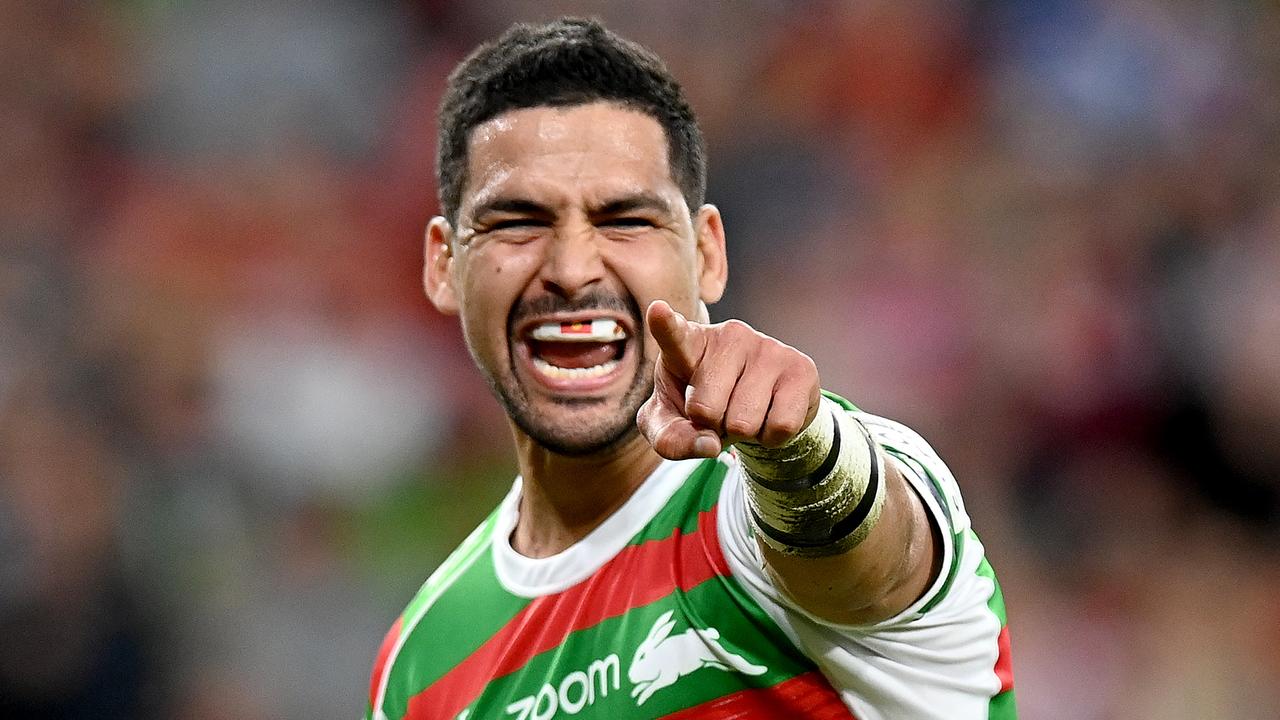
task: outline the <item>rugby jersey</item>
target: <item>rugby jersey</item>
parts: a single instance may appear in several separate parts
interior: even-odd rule
[[[900,467],[943,532],[943,571],[922,598],[897,616],[873,626],[834,626],[805,614],[772,585],[746,515],[740,464],[731,451],[709,460],[665,461],[615,513],[578,543],[553,557],[535,559],[516,554],[508,540],[516,524],[521,478],[498,507],[430,577],[387,634],[373,666],[366,716],[367,720],[441,720],[591,718],[794,718],[798,719],[1015,718],[1008,638],[1002,595],[949,472],[921,437],[899,424],[858,411],[838,397],[828,396],[862,421]]]

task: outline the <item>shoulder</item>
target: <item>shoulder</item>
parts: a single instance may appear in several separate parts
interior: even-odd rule
[[[457,586],[471,583],[476,570],[485,568],[490,564],[481,560],[487,559],[499,517],[499,510],[495,510],[469,534],[466,538],[425,581],[383,638],[371,673],[369,699],[370,709],[379,709],[383,704],[394,675],[399,673],[396,661],[403,653],[410,638],[422,638],[426,633],[428,615],[434,625],[445,614],[458,615],[458,608],[450,608],[454,603],[445,600]],[[465,620],[459,616],[451,620],[443,619],[445,625]]]

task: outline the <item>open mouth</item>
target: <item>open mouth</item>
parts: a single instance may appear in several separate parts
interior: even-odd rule
[[[582,318],[569,321],[545,321],[532,326],[525,334],[530,359],[535,371],[551,381],[578,381],[605,378],[618,368],[627,351],[628,332],[617,320],[606,318]]]

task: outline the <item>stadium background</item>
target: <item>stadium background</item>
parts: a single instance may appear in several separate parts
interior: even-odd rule
[[[1006,589],[1024,718],[1273,718],[1280,714],[1280,103],[1280,10],[1274,2],[947,0],[660,2],[64,1],[0,3],[0,716],[11,717],[352,718],[363,710],[367,672],[380,635],[419,583],[504,491],[514,468],[501,415],[471,367],[453,322],[432,312],[418,289],[421,228],[435,209],[433,116],[445,74],[467,49],[515,19],[589,13],[658,50],[685,84],[711,142],[710,198],[725,211],[731,257],[730,294],[713,315],[740,317],[814,355],[829,388],[920,429],[952,464]]]

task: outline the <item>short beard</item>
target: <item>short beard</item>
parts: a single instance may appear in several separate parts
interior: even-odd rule
[[[603,453],[619,446],[634,436],[638,431],[635,421],[640,407],[653,392],[653,371],[647,368],[645,360],[643,318],[634,298],[595,292],[573,301],[547,296],[515,306],[508,319],[509,376],[513,380],[504,386],[492,373],[484,373],[494,394],[518,428],[542,447],[554,453],[569,457],[584,457]],[[514,337],[514,327],[524,318],[536,315],[590,310],[610,310],[627,312],[632,318],[635,337],[627,351],[636,353],[636,371],[631,386],[619,403],[619,413],[598,421],[579,421],[577,428],[568,426],[562,421],[551,421],[542,417],[533,409],[518,382],[513,347],[520,340]],[[565,398],[554,401],[561,406],[579,406],[602,405],[609,401],[585,398]]]
[[[539,417],[523,400],[516,400],[501,390],[497,392],[499,400],[517,427],[542,447],[554,453],[569,457],[585,457],[603,453],[619,446],[639,432],[635,420],[640,407],[652,392],[653,382],[650,374],[640,365],[632,385],[620,403],[621,412],[601,423],[594,423],[576,433],[560,423],[550,422]],[[562,406],[605,404],[606,400],[576,399],[563,399],[555,401]]]

